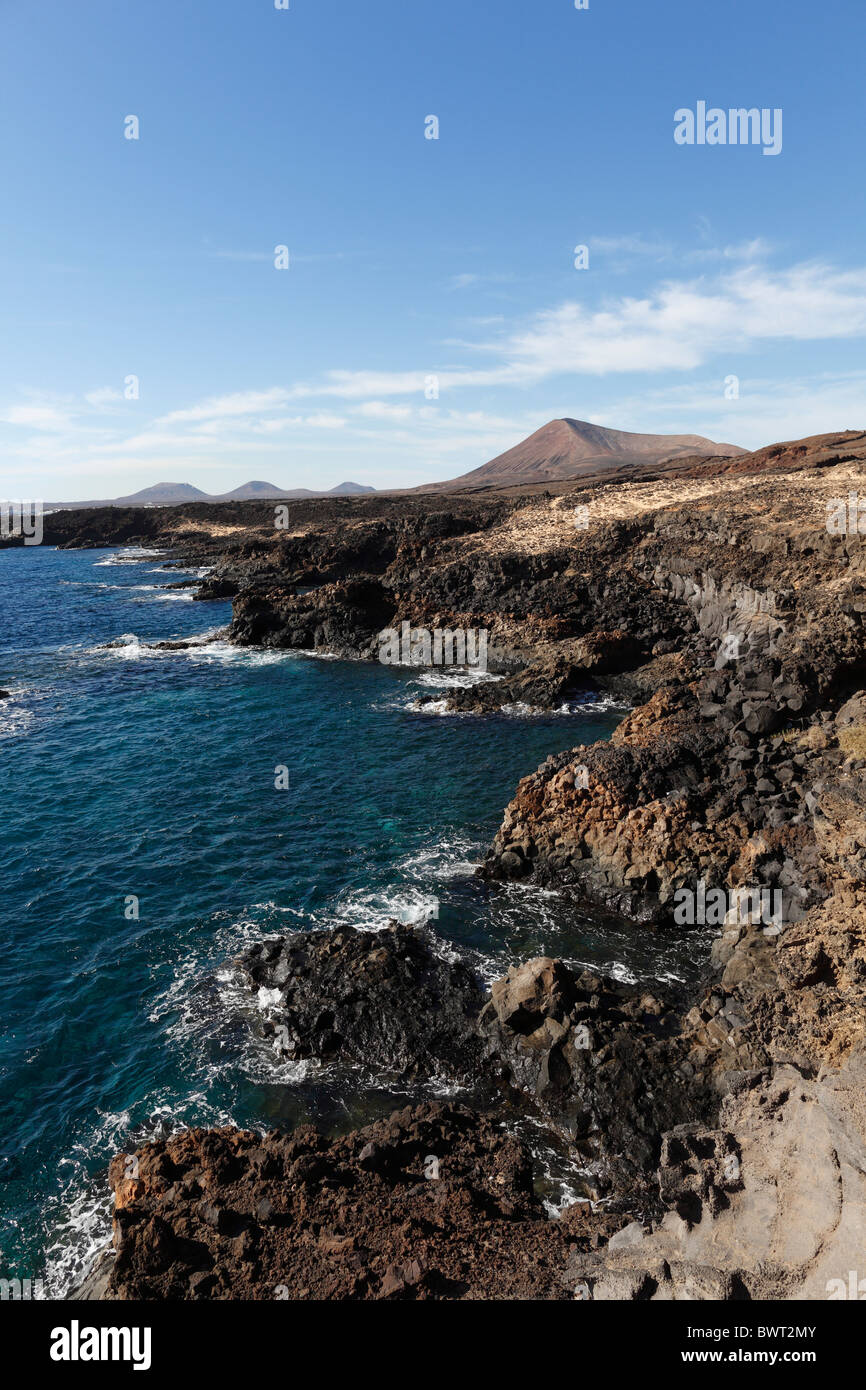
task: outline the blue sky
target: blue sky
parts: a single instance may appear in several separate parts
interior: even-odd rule
[[[256,477],[284,486],[329,487],[345,479],[394,488],[458,475],[506,449],[549,419],[565,414],[628,430],[696,433],[753,447],[781,438],[866,425],[866,266],[863,159],[866,97],[856,71],[866,45],[866,7],[861,0],[739,0],[697,5],[694,0],[594,0],[581,12],[571,0],[413,0],[292,0],[285,12],[268,0],[0,1],[0,143],[4,209],[0,225],[0,496],[59,500],[120,495],[160,480],[187,481],[215,493]],[[782,153],[768,158],[759,146],[676,145],[674,112],[709,105],[783,110]],[[275,269],[274,247],[289,247],[290,269]],[[574,269],[575,246],[589,247],[589,269]],[[124,138],[126,116],[139,117],[140,139]],[[439,140],[425,139],[427,116],[439,118]]]

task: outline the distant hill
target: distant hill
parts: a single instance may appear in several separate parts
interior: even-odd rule
[[[445,482],[425,485],[424,491],[451,490],[464,487],[517,485],[558,481],[635,465],[655,465],[674,458],[699,455],[733,457],[747,452],[736,445],[716,443],[699,435],[658,435],[634,433],[606,428],[571,418],[563,418],[549,422],[513,448],[466,474]]]
[[[227,493],[212,496],[187,483],[159,483],[133,494],[117,498],[45,504],[51,511],[106,506],[166,506],[194,502],[214,503],[244,500],[289,499],[369,494],[375,492],[374,488],[352,482],[343,482],[331,490],[316,491],[303,488],[287,490],[264,481],[250,481]]]
[[[303,488],[286,490],[265,482],[251,481],[230,492],[208,499],[215,501],[221,501],[315,497],[320,496],[360,495],[376,492],[374,488],[351,482],[344,482],[325,492],[318,492]]]
[[[266,499],[286,495],[285,490],[264,481],[250,481],[229,492],[218,495],[218,500],[245,500]],[[209,500],[216,500],[214,497]]]
[[[145,505],[178,503],[207,500],[208,494],[189,484],[159,483],[131,495],[117,499],[118,505]]]

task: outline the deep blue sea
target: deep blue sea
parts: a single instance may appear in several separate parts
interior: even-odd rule
[[[109,1234],[110,1214],[105,1169],[112,1154],[184,1124],[292,1125],[308,1118],[339,1129],[394,1107],[394,1095],[374,1085],[347,1087],[277,1059],[233,1011],[223,963],[259,935],[341,924],[381,926],[394,917],[426,923],[492,979],[514,960],[545,952],[615,970],[623,979],[679,975],[674,945],[663,950],[640,929],[591,928],[560,895],[517,885],[487,886],[473,875],[519,779],[554,751],[610,735],[623,711],[596,709],[547,717],[455,717],[411,708],[426,684],[459,678],[361,663],[233,649],[218,634],[230,617],[229,603],[198,603],[165,585],[185,576],[164,570],[160,554],[112,550],[65,552],[37,547],[0,552],[0,686],[13,694],[0,704],[0,863],[2,870],[0,981],[0,1277],[42,1278],[51,1297],[68,1289]],[[148,643],[175,637],[200,639],[185,651],[154,651]],[[289,769],[289,790],[275,789],[276,767]]]

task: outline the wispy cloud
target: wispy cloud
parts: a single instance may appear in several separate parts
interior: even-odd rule
[[[614,262],[614,268],[625,269],[638,262],[671,263],[682,265],[718,262],[756,263],[765,259],[774,249],[764,238],[753,238],[747,241],[719,245],[711,243],[709,223],[701,228],[703,245],[684,248],[670,239],[647,237],[639,233],[612,236],[598,235],[590,237],[587,242],[592,256],[600,252],[606,262]]]
[[[397,406],[378,400],[371,400],[356,408],[358,414],[366,418],[385,420],[405,420],[411,418],[413,412],[410,406]]]
[[[210,398],[192,407],[173,411],[159,418],[156,423],[164,424],[231,417],[248,416],[255,413],[277,409],[285,405],[289,397],[285,388],[274,387],[261,391],[244,391]]]
[[[478,286],[514,283],[516,278],[512,272],[488,272],[484,273],[466,272],[451,276],[448,282],[448,289],[453,290],[460,290]]]
[[[569,298],[515,323],[493,320],[460,345],[462,362],[435,360],[394,370],[332,369],[315,378],[211,395],[159,414],[148,413],[144,401],[127,402],[118,387],[98,386],[75,398],[30,390],[0,408],[6,456],[12,467],[72,472],[73,466],[201,470],[249,457],[302,458],[326,452],[405,461],[405,466],[432,471],[437,460],[459,472],[510,446],[554,414],[581,414],[623,428],[700,433],[754,447],[772,440],[861,424],[866,373],[827,373],[810,380],[779,368],[778,380],[768,376],[768,347],[777,360],[784,344],[843,342],[866,336],[866,271],[810,262],[776,270],[759,260],[760,245],[751,244],[751,256],[704,249],[718,264],[698,275],[663,278],[643,295],[610,296],[592,303]],[[726,400],[723,381],[730,372],[740,376],[740,399]],[[631,377],[625,396],[615,399],[616,382]],[[763,376],[750,378],[750,360],[763,364]],[[524,392],[520,411],[513,408],[517,388]],[[557,402],[541,399],[555,389]],[[633,379],[647,382],[638,394]],[[471,409],[483,398],[485,410]]]
[[[237,262],[272,262],[274,258],[274,250],[253,250],[249,251],[239,250],[212,250],[208,254],[217,259],[227,260]]]
[[[491,364],[458,370],[381,372],[331,371],[317,383],[296,384],[289,394],[294,398],[319,395],[353,398],[411,395],[422,391],[431,374],[437,375],[440,389],[533,385],[563,374],[596,376],[631,373],[685,372],[704,365],[715,356],[735,349],[745,353],[766,343],[843,339],[866,335],[866,269],[841,271],[820,263],[804,263],[780,272],[750,264],[710,277],[665,281],[644,297],[623,296],[606,300],[595,310],[573,299],[535,314],[525,326],[486,341],[460,343]]]
[[[122,393],[115,387],[105,386],[86,393],[84,398],[87,403],[97,409],[123,402],[124,398]]]
[[[40,430],[64,430],[70,425],[71,418],[68,412],[49,405],[13,405],[6,410],[0,418],[6,424]]]

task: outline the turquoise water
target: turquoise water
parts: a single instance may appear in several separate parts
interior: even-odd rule
[[[232,649],[215,633],[231,617],[228,603],[193,603],[184,591],[169,597],[159,555],[111,551],[64,552],[34,548],[0,552],[0,682],[14,697],[0,704],[0,851],[4,950],[0,959],[1,1276],[43,1277],[51,1294],[65,1290],[109,1230],[105,1164],[114,1153],[180,1123],[292,1124],[306,1117],[343,1128],[392,1103],[393,1095],[371,1081],[368,1090],[276,1061],[232,1009],[231,984],[219,965],[261,933],[336,925],[382,925],[394,916],[425,923],[466,954],[488,978],[540,950],[613,968],[626,978],[677,972],[638,929],[613,932],[588,925],[560,896],[516,885],[486,886],[472,874],[518,780],[553,751],[609,735],[622,712],[598,710],[543,718],[443,716],[411,710],[423,688],[416,673],[367,664]],[[201,639],[186,652],[154,652],[146,643],[176,637]],[[288,768],[289,790],[274,788],[276,766]]]

